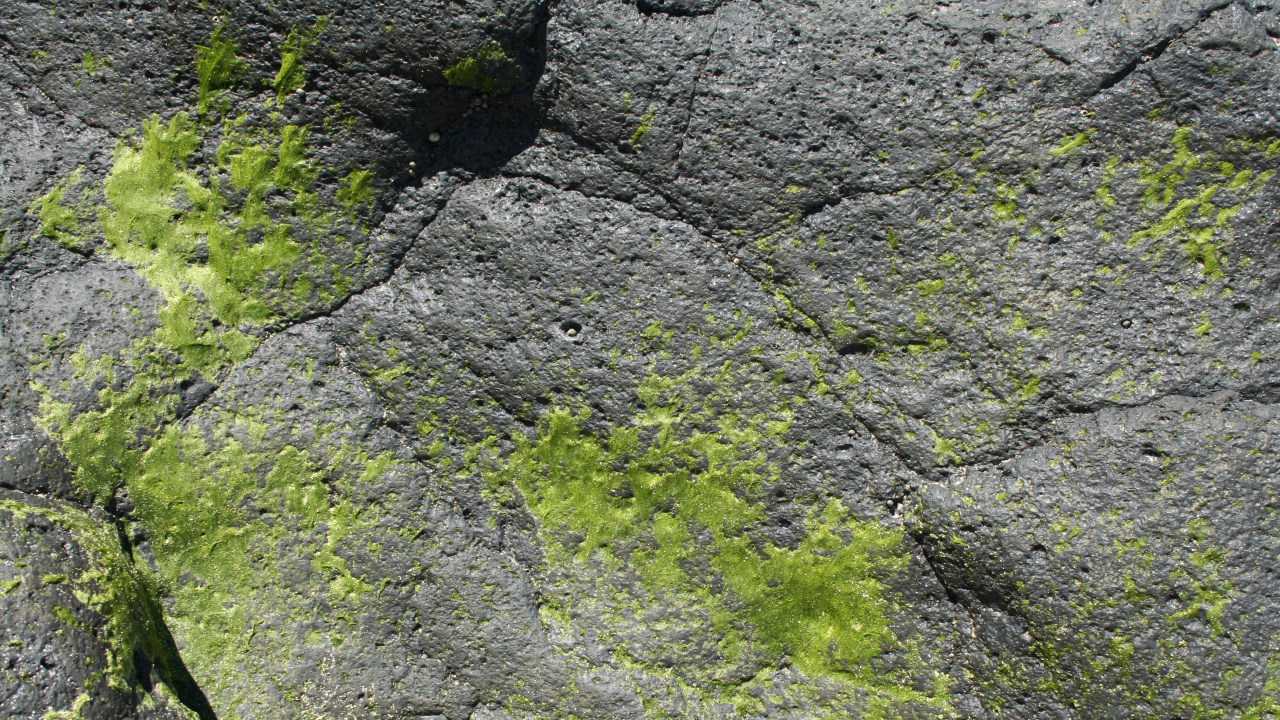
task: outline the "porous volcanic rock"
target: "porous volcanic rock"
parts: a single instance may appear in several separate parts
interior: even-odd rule
[[[516,720],[543,718],[968,718],[974,720],[1276,720],[1280,710],[1280,202],[1280,10],[1257,0],[575,0],[179,2],[0,0],[0,715],[47,720],[377,718]]]

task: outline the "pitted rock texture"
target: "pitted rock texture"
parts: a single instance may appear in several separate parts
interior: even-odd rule
[[[874,718],[1275,720],[1280,713],[1280,485],[1277,462],[1280,109],[1280,14],[1252,0],[849,1],[587,0],[465,2],[143,3],[0,1],[0,657],[1,714],[37,718]]]

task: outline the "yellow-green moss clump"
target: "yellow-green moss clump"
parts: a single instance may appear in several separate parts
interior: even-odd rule
[[[919,692],[873,667],[875,658],[898,643],[889,623],[894,606],[885,582],[907,562],[901,553],[902,533],[873,522],[857,522],[837,499],[809,513],[806,537],[793,549],[773,545],[753,532],[765,518],[761,496],[764,485],[778,475],[766,457],[766,448],[779,444],[790,423],[784,419],[692,408],[670,391],[679,381],[652,377],[639,391],[646,408],[629,426],[614,427],[606,438],[582,431],[587,414],[557,410],[544,417],[535,440],[516,434],[516,451],[488,475],[488,485],[499,500],[512,500],[514,488],[539,521],[549,565],[584,570],[594,563],[636,573],[652,597],[679,597],[704,609],[713,620],[723,659],[732,661],[746,653],[767,657],[770,666],[784,656],[806,676],[865,691],[865,710],[873,715],[903,701],[945,705],[945,696]]]
[[[316,187],[322,170],[309,155],[307,125],[277,124],[273,116],[265,123],[250,128],[244,115],[211,121],[205,115],[218,92],[232,84],[244,66],[220,27],[196,56],[200,86],[196,110],[180,112],[167,120],[154,115],[116,145],[111,171],[101,183],[86,182],[78,171],[32,206],[41,221],[41,233],[76,250],[102,244],[114,258],[131,264],[163,294],[164,305],[159,312],[160,327],[117,359],[77,356],[78,378],[87,385],[100,384],[98,410],[76,415],[44,385],[43,426],[62,441],[84,490],[104,497],[125,480],[135,462],[136,436],[153,432],[171,416],[173,402],[164,389],[198,374],[211,379],[249,356],[259,341],[254,329],[300,314],[309,305],[328,303],[350,291],[351,280],[325,251],[324,243],[345,234],[364,232],[350,225],[356,208],[372,201],[370,172],[354,169],[339,186],[332,201],[323,201]],[[291,61],[290,77],[302,77],[301,54],[324,26],[322,21],[302,40],[287,41],[282,66]],[[113,388],[113,364],[124,365],[132,379],[125,389]]]
[[[44,584],[65,585],[77,600],[104,620],[104,624],[96,629],[80,625],[68,609],[56,605],[52,612],[62,620],[96,636],[105,650],[106,664],[101,676],[110,688],[126,694],[134,691],[136,678],[135,653],[140,652],[150,659],[163,680],[181,692],[189,689],[190,679],[177,656],[164,624],[153,578],[146,571],[138,569],[122,550],[115,529],[70,506],[54,502],[35,506],[11,499],[0,499],[0,511],[16,519],[37,515],[70,535],[83,554],[85,567],[66,574],[47,574],[41,579]]]
[[[510,84],[495,76],[499,74],[510,74],[509,58],[504,49],[499,43],[491,41],[479,49],[475,56],[463,58],[454,65],[444,71],[445,80],[451,85],[470,88],[483,93],[500,93],[510,91]]]
[[[299,642],[293,623],[322,618],[338,639],[352,621],[353,609],[373,586],[351,571],[338,550],[349,542],[361,545],[377,537],[378,510],[352,499],[396,464],[388,454],[371,457],[356,446],[313,448],[301,443],[276,447],[259,442],[268,426],[250,415],[222,418],[209,433],[172,427],[153,442],[128,484],[139,521],[150,530],[159,579],[173,599],[168,622],[183,643],[186,661],[222,717],[238,717],[238,709],[257,695],[285,688],[285,669]],[[282,558],[301,558],[317,588],[292,586],[282,575]]]
[[[371,457],[358,447],[330,443],[323,451],[293,436],[278,444],[265,443],[267,409],[251,409],[236,417],[198,415],[208,422],[183,429],[176,424],[178,386],[199,376],[216,381],[253,352],[265,332],[350,292],[349,268],[360,259],[360,248],[341,248],[355,258],[349,265],[330,249],[368,236],[356,215],[373,201],[372,173],[354,169],[328,193],[317,182],[325,170],[311,157],[309,127],[282,123],[268,109],[306,82],[302,56],[324,28],[323,19],[306,34],[290,33],[272,95],[252,115],[229,116],[227,103],[214,107],[244,70],[234,45],[219,28],[195,58],[200,87],[194,108],[167,118],[153,116],[117,144],[109,173],[98,183],[74,174],[31,207],[47,237],[82,252],[103,251],[137,269],[163,296],[156,330],[119,353],[99,356],[85,347],[68,357],[71,379],[52,387],[32,379],[42,399],[40,420],[74,468],[77,486],[103,503],[125,487],[150,538],[159,577],[135,568],[121,555],[121,579],[144,608],[162,591],[173,599],[168,621],[184,646],[184,657],[222,717],[232,717],[257,694],[276,693],[297,639],[288,633],[292,621],[327,614],[336,629],[352,614],[344,604],[371,589],[350,571],[337,551],[347,535],[367,526],[365,511],[349,498],[358,488],[375,481],[395,463],[389,455]],[[277,569],[286,547],[299,547],[325,588],[318,593],[286,586]],[[80,412],[67,400],[71,383],[96,391],[97,407]],[[342,500],[329,497],[334,487],[347,491]],[[120,637],[132,638],[141,632],[122,627]],[[257,627],[268,617],[273,629]]]
[[[1219,279],[1223,274],[1221,243],[1233,227],[1233,218],[1247,198],[1256,193],[1276,172],[1272,168],[1258,173],[1245,169],[1238,172],[1231,163],[1217,160],[1217,152],[1195,153],[1188,146],[1192,127],[1176,128],[1171,141],[1173,156],[1168,162],[1157,167],[1145,166],[1140,169],[1139,183],[1143,188],[1141,210],[1168,208],[1160,219],[1133,233],[1127,242],[1130,247],[1144,247],[1158,254],[1160,243],[1168,238],[1181,239],[1180,246],[1188,261],[1197,264],[1208,279]],[[1201,181],[1188,192],[1179,189],[1195,173]],[[1247,142],[1233,141],[1236,150],[1253,151]],[[1273,145],[1263,153],[1267,159],[1277,152]]]

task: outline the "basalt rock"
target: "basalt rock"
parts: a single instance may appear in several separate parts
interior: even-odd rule
[[[0,616],[0,707],[7,716],[51,718],[889,718],[1274,719],[1280,712],[1276,402],[1280,389],[1276,168],[1280,168],[1280,17],[1267,3],[1217,0],[851,2],[558,0],[554,2],[0,3]]]

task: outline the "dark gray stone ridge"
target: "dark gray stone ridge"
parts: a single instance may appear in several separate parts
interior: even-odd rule
[[[656,719],[1280,720],[1280,183],[1280,7],[1254,0],[464,0],[455,2],[0,0],[0,716],[49,720],[398,718],[419,720]]]

